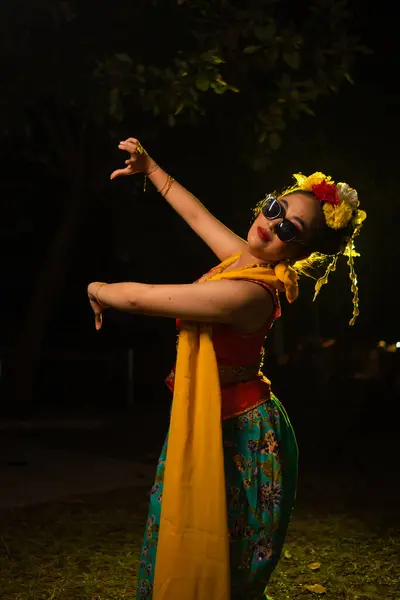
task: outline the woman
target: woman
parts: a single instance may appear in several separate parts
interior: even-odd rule
[[[120,149],[130,154],[125,168],[114,171],[111,178],[143,172],[169,203],[213,251],[221,263],[193,285],[151,285],[136,283],[107,284],[96,282],[89,284],[88,293],[97,329],[101,328],[103,311],[106,307],[143,314],[176,318],[179,331],[177,364],[166,382],[174,393],[169,434],[162,451],[151,496],[150,508],[139,567],[137,599],[142,600],[246,600],[265,597],[267,584],[280,556],[295,497],[297,474],[297,447],[293,430],[283,407],[271,392],[269,382],[260,372],[264,340],[275,319],[280,316],[279,292],[284,292],[291,303],[298,295],[297,273],[312,263],[330,256],[331,261],[324,276],[317,282],[316,293],[326,281],[340,254],[346,253],[350,267],[354,307],[352,324],[358,312],[358,293],[353,265],[354,239],[366,215],[358,209],[357,193],[346,184],[337,184],[320,172],[310,176],[296,175],[296,184],[279,196],[270,195],[255,208],[256,218],[244,241],[212,216],[200,202],[162,170],[147,154],[135,138],[119,143]]]

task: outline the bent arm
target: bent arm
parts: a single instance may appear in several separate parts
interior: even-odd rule
[[[222,261],[233,255],[244,251],[247,246],[247,242],[241,238],[212,215],[202,203],[178,182],[174,181],[167,194],[164,196],[168,202],[174,209],[211,249],[218,258]],[[164,187],[168,176],[159,166],[154,172],[149,175],[149,178],[159,192]],[[148,169],[150,173],[155,164],[153,162]]]
[[[247,330],[257,330],[269,319],[273,310],[273,302],[269,293],[263,288],[255,283],[244,281],[225,280],[176,285],[153,285],[130,282],[102,285],[96,292],[99,302],[105,306],[114,308],[118,310],[153,316],[169,317],[192,321],[229,323]]]

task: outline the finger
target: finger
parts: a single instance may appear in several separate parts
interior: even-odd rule
[[[101,329],[102,325],[103,318],[102,317],[102,313],[99,313],[95,314],[95,327],[98,332]]]
[[[137,162],[137,158],[138,157],[134,156],[132,158],[125,161],[125,164],[130,165],[132,165]]]
[[[132,174],[131,167],[129,166],[123,169],[118,169],[112,172],[111,176],[110,177],[111,180],[117,178],[115,177],[131,175]]]
[[[129,142],[132,143],[139,144],[139,140],[135,138],[130,137],[129,139],[128,137],[126,141],[125,139],[125,143]]]
[[[121,141],[119,142],[119,146],[128,147],[135,147],[139,146],[139,142],[135,141],[131,141],[127,140],[128,141]]]
[[[126,147],[137,147],[140,145],[138,141],[134,141],[126,140],[128,141],[123,141],[119,142],[119,146]]]
[[[138,154],[139,146],[132,144],[120,144],[119,147],[120,150],[127,152],[131,154],[136,154],[137,152]]]

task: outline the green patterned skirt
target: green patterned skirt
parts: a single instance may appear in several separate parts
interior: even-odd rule
[[[230,542],[231,600],[261,600],[265,597],[267,584],[280,557],[296,494],[298,453],[294,432],[287,415],[277,398],[272,395],[270,399],[251,411],[223,422],[223,433],[229,534]],[[140,559],[137,581],[137,600],[151,600],[160,518],[167,444],[167,439],[162,450],[151,495],[149,512]]]

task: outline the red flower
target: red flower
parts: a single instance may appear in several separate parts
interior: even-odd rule
[[[328,183],[325,178],[321,183],[312,185],[312,191],[315,196],[321,203],[326,202],[333,205],[338,205],[339,203],[338,193],[336,184],[332,183]]]

